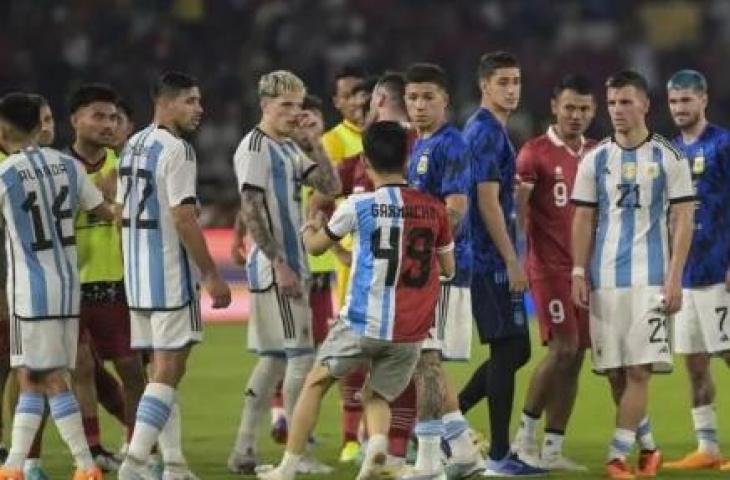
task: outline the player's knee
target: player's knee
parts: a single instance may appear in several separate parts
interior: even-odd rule
[[[553,342],[550,346],[550,352],[556,365],[561,371],[568,372],[573,370],[578,357],[578,345],[574,342]]]
[[[137,391],[138,390],[143,390],[146,382],[141,361],[138,357],[128,357],[115,361],[115,367],[125,389]]]
[[[74,378],[74,382],[78,384],[88,384],[93,383],[95,368],[95,361],[87,345],[84,347],[80,347],[77,354],[76,365],[73,376]]]
[[[432,371],[440,368],[441,361],[440,360],[440,352],[435,350],[428,350],[426,351],[422,351],[419,357],[416,368],[416,373],[419,374],[426,370]]]
[[[651,369],[647,366],[642,365],[640,366],[632,366],[626,368],[626,382],[634,384],[647,384],[651,376]]]

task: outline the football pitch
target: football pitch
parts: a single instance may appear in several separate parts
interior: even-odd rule
[[[183,418],[184,450],[193,469],[203,480],[232,479],[238,477],[227,472],[225,464],[238,425],[244,384],[255,362],[255,357],[245,351],[245,327],[241,324],[207,324],[204,343],[195,349],[191,357],[187,375],[181,387],[181,405]],[[590,468],[587,474],[550,474],[553,478],[600,478],[614,419],[615,410],[610,399],[606,380],[591,373],[588,361],[582,376],[576,408],[568,432],[565,448],[566,455]],[[675,363],[675,373],[656,377],[652,380],[650,412],[655,438],[665,453],[665,458],[672,458],[688,452],[695,447],[689,410],[687,379],[680,358]],[[357,471],[354,466],[337,465],[340,443],[340,421],[337,392],[334,388],[325,401],[316,433],[319,443],[315,453],[320,459],[338,468],[333,474],[326,476],[301,476],[301,478],[353,479]],[[43,454],[44,464],[52,480],[70,478],[72,471],[69,453],[59,441],[54,428],[49,426]],[[717,360],[713,368],[718,389],[717,409],[719,418],[721,442],[730,453],[730,391],[728,370]],[[533,334],[533,357],[531,363],[520,371],[513,420],[513,432],[518,419],[527,382],[535,363],[542,355],[542,349],[535,344]],[[475,345],[472,351],[472,365],[448,365],[448,369],[459,386],[463,385],[474,366],[489,355],[485,347]],[[121,429],[103,413],[103,437],[106,448],[116,451],[121,440]],[[262,460],[274,463],[280,459],[282,447],[274,444],[268,435],[268,414],[262,432]],[[470,412],[468,417],[473,427],[483,432],[487,431],[485,403],[481,403]],[[676,478],[727,478],[730,473],[712,472],[690,473],[669,473],[663,470],[659,477]],[[5,428],[6,443],[9,435],[9,428]],[[112,473],[106,478],[116,478]]]

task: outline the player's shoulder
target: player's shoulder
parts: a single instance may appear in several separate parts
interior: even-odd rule
[[[677,146],[670,141],[665,137],[660,134],[656,133],[652,133],[651,138],[649,143],[655,148],[659,148],[663,155],[663,158],[678,160],[682,160],[685,156],[677,147]]]
[[[257,126],[252,129],[244,136],[240,142],[236,152],[236,155],[246,154],[255,155],[261,154],[262,152],[266,152],[267,147],[273,140]]]
[[[581,162],[590,161],[595,161],[596,158],[603,155],[606,155],[611,149],[617,146],[612,136],[608,136],[599,141],[595,141],[592,147],[588,149],[583,158]]]
[[[524,154],[532,154],[546,151],[550,149],[553,145],[553,144],[548,135],[545,133],[540,135],[533,137],[529,139],[524,143],[520,149],[520,152]]]

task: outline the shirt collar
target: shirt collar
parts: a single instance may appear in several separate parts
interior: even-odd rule
[[[555,130],[554,125],[550,125],[546,133],[549,139],[555,146],[565,148],[572,156],[579,157],[583,155],[586,143],[585,137],[581,134],[580,141],[580,146],[577,152],[571,149],[559,136]]]

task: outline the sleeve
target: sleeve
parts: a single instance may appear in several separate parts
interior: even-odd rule
[[[330,219],[328,224],[325,225],[325,232],[333,240],[338,241],[356,229],[356,213],[353,200],[349,198],[339,205]]]
[[[597,190],[595,174],[595,155],[588,155],[580,163],[578,169],[571,198],[572,203],[579,206],[592,206],[594,207],[598,205],[597,196]]]
[[[538,166],[537,158],[530,143],[527,143],[521,148],[516,160],[517,166],[517,175],[520,182],[526,184],[533,185],[537,182],[538,176],[537,166]]]
[[[191,145],[183,141],[179,141],[169,147],[168,151],[164,158],[165,163],[164,167],[165,177],[164,179],[166,187],[169,205],[173,207],[185,204],[195,204],[197,201],[196,184],[197,178],[197,169],[195,153]]]
[[[444,204],[437,204],[438,212],[438,223],[436,235],[436,249],[438,253],[443,253],[454,249],[454,242],[445,207]]]
[[[341,196],[347,196],[353,193],[354,185],[354,178],[355,168],[360,160],[359,154],[352,157],[348,157],[338,164],[337,171],[342,185]]]
[[[76,162],[70,163],[76,171],[77,179],[76,183],[78,191],[79,204],[83,210],[88,211],[96,208],[104,202],[103,194],[87,174],[84,168],[78,168]]]
[[[271,164],[266,154],[250,148],[248,138],[244,138],[239,144],[234,155],[234,167],[238,184],[239,193],[245,189],[250,188],[265,191],[268,185],[271,172]]]
[[[472,157],[472,171],[473,179],[476,184],[490,182],[500,182],[501,180],[499,161],[500,155],[505,146],[503,135],[491,131],[479,135],[472,144],[471,153]]]
[[[665,165],[667,180],[668,199],[670,203],[680,203],[695,200],[695,193],[691,177],[689,162],[686,157],[677,155],[673,152],[667,152]]]
[[[468,195],[471,187],[471,169],[469,152],[464,143],[458,142],[448,144],[440,153],[440,161],[445,163],[444,173],[441,182],[441,196],[444,197],[451,194],[459,194]]]

